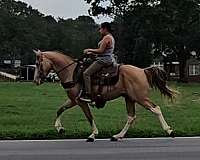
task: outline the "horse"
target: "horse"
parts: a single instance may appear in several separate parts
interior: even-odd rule
[[[122,64],[119,68],[119,78],[115,85],[109,86],[109,92],[107,89],[108,86],[103,86],[102,90],[102,94],[105,101],[109,101],[117,98],[121,96],[124,97],[126,103],[127,117],[127,121],[124,127],[120,132],[116,134],[111,137],[111,141],[117,141],[123,138],[127,132],[129,128],[134,122],[136,119],[135,107],[136,103],[141,105],[155,115],[158,119],[162,128],[169,136],[174,137],[174,133],[173,129],[169,126],[165,120],[161,111],[160,107],[154,103],[150,100],[149,95],[151,88],[155,88],[159,90],[162,95],[166,96],[171,99],[175,98],[178,92],[168,87],[167,82],[166,74],[163,69],[157,67],[139,68],[132,65],[128,65]],[[61,52],[57,51],[39,51],[34,51],[36,55],[36,66],[34,76],[34,82],[38,85],[42,84],[49,71],[53,69],[57,74],[62,84],[73,81],[73,74],[75,69],[77,65],[77,61],[71,57]],[[64,111],[69,109],[77,105],[81,108],[85,115],[91,127],[92,132],[89,136],[86,141],[89,142],[93,142],[98,134],[98,130],[96,126],[94,118],[88,103],[81,101],[77,98],[79,95],[81,84],[76,82],[74,85],[64,88],[69,98],[58,108],[55,123],[55,127],[59,134],[64,132],[64,128],[61,122],[61,116]],[[98,86],[94,85],[92,87],[92,93],[97,94]]]

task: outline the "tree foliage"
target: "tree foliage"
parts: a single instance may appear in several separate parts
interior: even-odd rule
[[[83,49],[92,45],[95,45],[98,38],[97,29],[97,25],[91,17],[87,16],[81,16],[76,19],[56,19],[51,16],[46,16],[30,6],[25,3],[20,1],[10,0],[0,0],[0,5],[0,58],[5,59],[21,59],[23,64],[30,64],[34,63],[34,59],[35,55],[33,54],[32,49],[51,50],[59,50],[67,53],[74,57],[78,57],[82,52]]]
[[[162,53],[166,48],[170,48],[174,52],[169,52],[175,55],[171,57],[177,57],[177,59],[180,63],[180,81],[187,81],[186,66],[186,61],[190,56],[190,52],[194,50],[198,53],[200,48],[198,44],[200,37],[200,0],[84,0],[91,4],[90,13],[95,16],[99,14],[106,14],[110,15],[114,17],[114,24],[121,29],[117,29],[117,36],[120,41],[118,45],[119,53],[121,50],[120,56],[125,59],[127,58],[127,62],[129,63],[131,62],[136,64],[140,61],[137,57],[142,57],[139,59],[149,58],[148,62],[152,58],[151,53],[148,47],[146,47],[146,57],[142,54],[141,50],[137,51],[137,45],[136,40],[142,36],[145,40],[145,43],[154,44],[154,47]],[[106,1],[106,5],[101,5]]]

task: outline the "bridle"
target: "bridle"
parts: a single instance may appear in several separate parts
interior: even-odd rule
[[[44,73],[43,65],[45,65],[41,62],[43,62],[43,59],[40,59],[36,61],[36,65],[38,69],[38,74],[40,79],[43,81],[46,77]],[[73,60],[73,62],[65,66],[59,70],[57,71],[55,71],[57,75],[72,65],[77,62],[77,60]]]
[[[75,61],[73,61],[73,62],[67,65],[58,71],[56,71],[57,74],[61,73],[61,72],[75,63],[77,62]]]
[[[41,80],[42,81],[44,81],[46,77],[45,73],[44,75],[43,63],[42,65],[43,60],[42,58],[42,60],[38,60],[36,63],[36,65],[38,68],[38,73]],[[58,76],[62,71],[63,71],[68,68],[72,65],[76,63],[78,63],[85,57],[82,57],[78,59],[74,59],[72,60],[73,62],[65,66],[59,70],[57,71],[55,71]],[[72,80],[72,81],[62,83],[61,81],[61,83],[64,89],[66,89],[71,88],[75,86],[76,82]]]
[[[36,62],[36,64],[37,68],[38,66],[38,70],[39,78],[42,80],[40,81],[45,81],[43,80],[47,77],[44,75],[43,66],[44,65],[40,63],[43,61],[40,61]]]
[[[76,63],[78,63],[84,58],[85,58],[86,55],[81,56],[79,59],[74,59],[73,62],[67,65],[58,71],[55,72],[58,74],[67,68]],[[90,56],[92,55],[88,55],[86,56]],[[93,54],[92,56],[94,56]]]

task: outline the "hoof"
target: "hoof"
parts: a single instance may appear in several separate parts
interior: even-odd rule
[[[60,134],[64,134],[65,131],[64,128],[60,128],[58,132]]]
[[[113,137],[109,140],[113,142],[119,141],[118,140],[118,139],[114,137]]]
[[[86,142],[94,142],[94,138],[89,138],[91,137],[87,138]]]
[[[175,136],[175,134],[173,130],[169,135],[170,137],[174,138]]]

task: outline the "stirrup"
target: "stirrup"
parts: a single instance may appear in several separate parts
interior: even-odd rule
[[[90,103],[91,101],[92,103],[91,99],[83,97],[78,98],[82,101]]]
[[[96,107],[96,103],[93,101],[89,103],[89,106],[93,107],[92,108]]]

